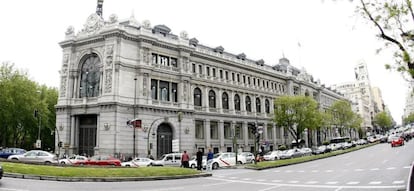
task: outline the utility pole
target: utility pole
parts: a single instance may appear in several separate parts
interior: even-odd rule
[[[136,156],[136,130],[135,121],[133,124],[133,158],[137,157]],[[133,119],[136,120],[136,85],[137,79],[135,76],[134,81],[134,101],[133,110],[134,114],[133,115]]]

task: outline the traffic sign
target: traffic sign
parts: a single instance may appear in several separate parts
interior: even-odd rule
[[[37,140],[36,141],[36,148],[41,148],[41,140],[39,139]]]

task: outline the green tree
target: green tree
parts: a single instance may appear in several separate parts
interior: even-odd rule
[[[408,116],[403,119],[404,124],[409,124],[414,122],[414,113],[410,113]]]
[[[341,100],[334,102],[329,109],[329,113],[330,112],[332,116],[331,120],[332,120],[331,124],[338,128],[338,129],[340,136],[344,136],[344,133],[345,129],[350,128],[350,125],[352,120],[354,116],[354,112],[353,112],[350,104],[348,101]]]
[[[353,113],[353,115],[349,125],[348,134],[349,132],[349,136],[352,140],[352,133],[353,131],[358,133],[359,138],[363,138],[361,137],[363,133],[362,131],[361,124],[363,123],[363,119],[362,118],[359,114]]]
[[[387,131],[390,127],[391,129],[392,123],[392,118],[385,112],[379,112],[374,118],[374,123],[380,127],[382,131]]]
[[[388,64],[386,66],[387,69],[393,69],[403,73],[408,72],[411,78],[414,78],[414,61],[413,57],[414,49],[414,32],[413,28],[414,20],[414,14],[411,0],[403,0],[399,1],[389,0],[360,0],[361,6],[358,7],[358,11],[378,30],[378,37],[385,41],[385,49],[391,49],[394,53],[395,64],[392,66]],[[382,49],[381,47],[377,52],[379,53]]]
[[[302,96],[283,96],[275,99],[274,122],[280,127],[282,127],[290,133],[294,140],[298,143],[301,138],[304,131],[306,129],[310,130],[320,126],[322,122],[322,118],[318,108],[317,102],[310,97]]]
[[[55,114],[54,106],[57,102],[57,93],[56,89],[50,89],[45,86],[40,86],[36,83],[30,80],[26,72],[16,70],[11,62],[3,62],[0,68],[0,136],[1,139],[0,146],[9,147],[19,147],[27,149],[33,148],[33,145],[38,137],[39,119],[41,119],[41,139],[46,141],[42,143],[45,144],[54,145],[54,141],[52,142],[50,131],[43,131],[47,128],[54,128]],[[35,110],[40,111],[40,118],[35,118],[34,113]],[[48,96],[42,96],[45,92]],[[47,141],[49,139],[49,144]]]

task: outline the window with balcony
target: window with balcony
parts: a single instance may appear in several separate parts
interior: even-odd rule
[[[209,76],[210,76],[210,67],[207,66],[206,69],[206,75]]]
[[[215,77],[216,77],[216,69],[214,68],[212,68],[212,76]]]
[[[209,107],[212,108],[216,108],[216,96],[214,91],[212,90],[210,90],[209,93]]]
[[[210,121],[210,138],[213,139],[217,140],[219,138],[218,133],[219,135],[218,122],[214,121]]]
[[[171,66],[177,68],[178,66],[177,58],[170,58],[170,60]]]
[[[194,106],[202,106],[202,97],[201,90],[199,88],[195,88],[194,91]]]
[[[225,109],[229,109],[229,102],[228,95],[225,91],[222,95],[222,108]]]
[[[246,110],[247,112],[251,112],[251,100],[249,96],[246,96],[246,102],[245,100],[246,104]]]
[[[273,140],[274,139],[273,134],[273,124],[268,124],[267,127],[267,139],[269,140]]]
[[[171,85],[172,91],[171,93],[172,97],[172,101],[174,102],[178,102],[178,92],[177,83],[172,83]]]
[[[257,113],[261,113],[261,105],[260,98],[256,98],[256,111]]]
[[[221,69],[219,72],[220,75],[220,79],[223,79],[223,71]]]
[[[196,73],[196,66],[193,62],[192,67],[192,72],[195,73]]]
[[[265,111],[268,115],[270,112],[270,103],[268,99],[266,99],[265,102]]]
[[[152,64],[158,64],[158,55],[154,53],[152,53]]]
[[[234,99],[234,107],[236,111],[240,111],[240,106],[241,102],[240,104],[240,98],[238,94],[235,94]]]
[[[198,68],[199,74],[203,74],[202,65],[198,65]]]
[[[160,81],[159,84],[160,88],[159,86],[160,97],[159,95],[161,101],[169,101],[169,82],[164,81]]]
[[[152,79],[151,82],[151,95],[152,99],[157,100],[158,98],[157,93],[158,95],[157,91],[158,93],[158,80]]]

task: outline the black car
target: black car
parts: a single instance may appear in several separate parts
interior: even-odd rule
[[[0,163],[0,180],[3,176],[3,169]]]

